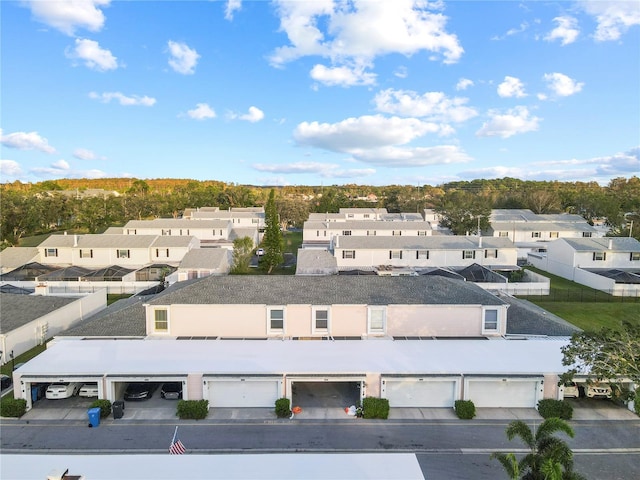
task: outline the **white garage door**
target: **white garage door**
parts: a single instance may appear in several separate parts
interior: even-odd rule
[[[209,380],[209,407],[275,407],[275,401],[281,396],[278,380],[254,380],[248,379],[242,380],[239,379],[235,380]]]
[[[455,399],[457,398],[457,383],[453,380],[438,380],[396,379],[393,380],[385,379],[385,386],[384,397],[388,399],[391,407],[453,407]]]
[[[472,401],[476,407],[494,407],[517,408],[535,408],[537,403],[539,384],[539,380],[519,380],[507,379],[507,382],[501,379],[488,381],[470,380],[469,379],[466,398]]]

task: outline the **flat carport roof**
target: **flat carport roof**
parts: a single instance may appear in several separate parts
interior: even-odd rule
[[[279,340],[252,341],[232,340],[90,340],[62,339],[50,344],[49,348],[16,371],[15,376],[49,375],[54,376],[89,375],[123,376],[206,374],[258,375],[271,374],[321,374],[330,375],[374,373],[387,374],[480,374],[513,375],[550,374],[563,372],[561,347],[567,344],[568,340],[402,340],[363,340],[309,341]]]

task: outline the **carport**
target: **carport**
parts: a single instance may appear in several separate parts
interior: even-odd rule
[[[33,407],[37,408],[39,399],[44,397],[44,391],[41,396],[33,390],[39,386],[55,383],[77,382],[78,383],[97,383],[98,387],[98,398],[103,398],[104,390],[103,377],[101,376],[74,375],[58,376],[23,375],[20,379],[19,386],[14,384],[14,390],[18,389],[20,393],[19,397],[25,399],[27,403],[27,411]],[[58,403],[64,401],[65,399],[53,400]]]
[[[169,382],[181,382],[183,387],[183,399],[188,400],[187,375],[148,375],[144,376],[140,375],[106,375],[106,390],[107,394],[106,398],[111,401],[119,400],[123,399],[125,389],[129,383],[156,383],[158,386],[158,391],[152,396],[160,398],[159,390],[162,383]],[[152,406],[147,402],[139,402],[141,405],[146,404]]]
[[[288,375],[286,379],[286,386],[287,396],[292,404],[303,408],[318,407],[324,408],[339,407],[343,408],[361,402],[366,392],[366,374],[342,375]]]

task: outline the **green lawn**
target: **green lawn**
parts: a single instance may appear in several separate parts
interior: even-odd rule
[[[17,364],[26,362],[46,350],[46,345],[39,345],[24,353],[15,357],[13,364]],[[9,359],[8,363],[7,363],[0,368],[1,373],[5,374],[10,376],[12,372],[12,363]],[[3,354],[7,356],[4,359],[5,361],[10,358],[8,352]]]
[[[531,267],[525,267],[535,272],[551,278],[550,296],[539,296],[519,297],[524,298],[557,315],[584,330],[597,330],[603,327],[618,329],[623,320],[640,325],[640,298],[634,298],[614,297],[605,293]]]

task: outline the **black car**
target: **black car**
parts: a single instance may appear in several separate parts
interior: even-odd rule
[[[12,384],[12,378],[9,376],[1,373],[0,378],[0,390],[3,390],[9,388]]]
[[[153,392],[158,388],[158,384],[149,382],[150,383],[130,383],[126,388],[124,394],[124,399],[129,401],[136,400],[144,400],[149,399],[153,396]]]
[[[161,397],[165,399],[177,400],[182,398],[182,382],[167,382],[162,385],[161,392]]]

